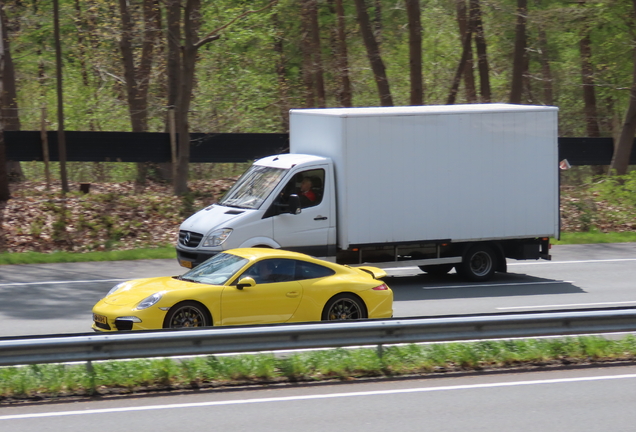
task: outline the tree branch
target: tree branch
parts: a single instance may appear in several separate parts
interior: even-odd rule
[[[240,15],[236,17],[226,24],[212,31],[198,41],[193,45],[196,50],[205,44],[218,39],[221,37],[217,33],[227,28],[238,20],[250,14],[258,13],[263,11],[271,7],[279,1],[277,0],[272,0],[269,4],[262,8],[257,10],[251,10],[247,11]]]

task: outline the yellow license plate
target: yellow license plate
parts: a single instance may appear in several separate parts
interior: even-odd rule
[[[191,268],[193,267],[193,263],[190,261],[184,260],[180,260],[180,265],[184,267],[192,269]]]
[[[93,314],[94,321],[97,323],[103,324],[107,324],[107,317],[105,316],[100,315],[96,314]]]

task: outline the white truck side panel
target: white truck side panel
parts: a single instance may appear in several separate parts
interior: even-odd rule
[[[338,216],[338,245],[343,248],[356,244],[445,239],[460,241],[558,235],[558,169],[556,108],[492,104],[488,105],[470,105],[364,109],[291,111],[291,153],[313,154],[333,158],[336,173]]]

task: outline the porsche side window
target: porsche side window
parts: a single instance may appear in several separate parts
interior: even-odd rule
[[[335,274],[335,271],[329,268],[316,264],[308,262],[302,261],[296,261],[296,280],[301,280],[317,278],[327,277]]]
[[[266,259],[255,263],[242,274],[238,279],[245,277],[252,277],[257,284],[284,282],[293,281],[295,273],[295,261],[287,259]]]

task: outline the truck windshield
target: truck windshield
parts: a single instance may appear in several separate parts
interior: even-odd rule
[[[239,178],[235,184],[218,203],[224,206],[251,209],[258,209],[264,201],[278,184],[281,179],[285,174],[287,170],[285,169],[253,165]]]

